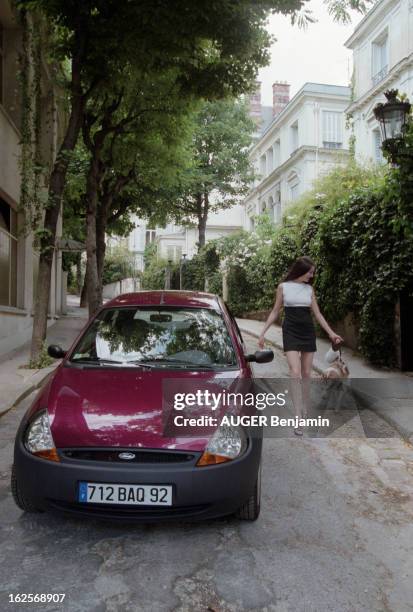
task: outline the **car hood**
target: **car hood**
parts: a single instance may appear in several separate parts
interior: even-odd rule
[[[160,369],[146,370],[139,368],[89,368],[69,367],[61,365],[47,389],[47,405],[53,438],[57,448],[90,447],[133,447],[203,451],[209,438],[204,435],[197,437],[181,437],[164,436],[164,416],[162,411],[163,385],[168,384],[179,389],[180,385],[187,381],[200,382],[232,388],[241,375],[241,371],[210,372],[173,371]]]

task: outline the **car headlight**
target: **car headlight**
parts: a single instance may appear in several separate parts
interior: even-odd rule
[[[51,432],[47,411],[46,410],[37,414],[33,420],[30,423],[26,431],[24,441],[25,448],[31,453],[37,456],[54,461],[60,461],[53,439]]]
[[[241,427],[228,425],[221,425],[215,432],[209,441],[205,450],[197,463],[197,466],[213,465],[233,460],[240,456],[245,450],[247,446],[247,438],[245,432]]]

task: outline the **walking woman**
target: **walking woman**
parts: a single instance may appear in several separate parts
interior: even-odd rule
[[[292,379],[300,380],[299,385],[293,385],[293,399],[297,416],[304,416],[308,407],[309,389],[309,380],[311,376],[314,353],[316,352],[316,339],[312,313],[322,328],[326,331],[332,343],[338,345],[344,340],[332,330],[320,311],[312,285],[316,268],[310,258],[305,256],[297,259],[293,264],[282,282],[277,287],[274,306],[268,317],[258,342],[260,348],[264,348],[265,333],[274,322],[278,319],[281,309],[284,308],[284,320],[282,325],[283,345],[289,368],[289,374]],[[293,431],[298,435],[302,435],[302,428],[297,428]],[[302,385],[302,400],[298,395]]]

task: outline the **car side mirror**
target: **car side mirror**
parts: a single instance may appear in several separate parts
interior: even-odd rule
[[[59,346],[57,345],[49,345],[48,349],[47,351],[49,356],[55,359],[62,359],[66,356],[67,352]]]
[[[274,354],[272,350],[266,350],[262,351],[256,351],[255,353],[246,355],[245,357],[248,362],[264,363],[268,363],[272,361],[274,358]]]

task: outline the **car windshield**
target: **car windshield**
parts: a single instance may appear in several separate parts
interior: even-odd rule
[[[172,365],[184,367],[200,367],[237,366],[237,361],[232,342],[222,315],[211,309],[191,308],[143,307],[130,307],[126,308],[109,308],[102,311],[87,330],[76,347],[70,360],[73,363],[87,362],[137,365],[143,363],[162,366]]]

